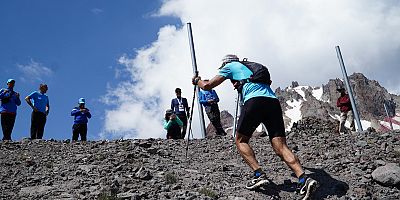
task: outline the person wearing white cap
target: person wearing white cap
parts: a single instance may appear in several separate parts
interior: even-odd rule
[[[11,135],[15,122],[17,111],[17,106],[21,105],[20,97],[19,93],[14,91],[15,80],[13,79],[8,79],[7,84],[7,88],[2,88],[0,91],[1,106],[0,108],[1,118],[1,122],[3,134],[3,139],[1,140],[11,140]]]
[[[78,107],[73,108],[71,112],[71,116],[74,116],[74,123],[72,128],[73,132],[72,141],[77,141],[80,134],[81,140],[82,141],[86,141],[87,139],[87,127],[88,119],[91,118],[91,114],[88,108],[85,107],[85,100],[84,98],[80,98],[78,102]]]
[[[25,98],[27,104],[31,107],[33,111],[31,117],[31,139],[42,139],[44,131],[44,129],[50,109],[49,100],[48,96],[46,94],[48,90],[48,86],[45,84],[40,84],[39,89],[39,91],[35,91],[33,92]]]

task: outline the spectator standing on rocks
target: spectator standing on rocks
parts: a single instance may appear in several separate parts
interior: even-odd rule
[[[164,123],[164,129],[167,130],[167,139],[180,139],[181,137],[181,129],[183,125],[183,123],[177,115],[175,114],[174,113],[172,109],[167,109],[165,114]]]
[[[176,98],[172,99],[171,104],[171,108],[173,111],[179,118],[183,123],[182,129],[180,137],[182,139],[186,138],[185,137],[187,126],[187,120],[190,114],[189,113],[189,109],[187,99],[182,97],[181,94],[182,93],[180,88],[175,88]]]
[[[31,139],[42,139],[47,118],[47,116],[49,113],[50,107],[49,103],[49,99],[46,93],[48,90],[48,86],[45,84],[40,84],[39,89],[39,91],[35,91],[33,92],[25,98],[26,101],[33,111],[31,117]]]
[[[244,160],[250,167],[254,173],[253,177],[246,186],[247,189],[254,189],[259,187],[268,183],[267,174],[263,171],[256,158],[253,150],[249,144],[250,139],[257,126],[261,123],[265,125],[268,131],[269,137],[272,147],[277,155],[291,168],[299,180],[298,189],[299,192],[306,200],[318,186],[318,182],[307,176],[304,171],[297,157],[288,147],[286,141],[284,125],[281,106],[275,94],[270,87],[271,81],[268,74],[268,79],[263,83],[248,82],[244,80],[249,80],[253,73],[250,69],[241,62],[239,62],[239,58],[235,55],[225,55],[222,61],[222,65],[219,69],[219,74],[209,81],[204,81],[198,76],[192,78],[192,83],[205,90],[210,90],[229,78],[237,89],[240,85],[242,98],[244,102],[238,124],[235,142],[239,152]]]
[[[11,136],[13,128],[15,123],[17,111],[17,106],[21,105],[20,97],[19,93],[14,91],[15,81],[14,79],[8,79],[7,84],[7,88],[3,88],[0,90],[1,108],[0,106],[1,120],[1,127],[2,125],[3,136],[2,140],[11,140]]]
[[[219,98],[215,90],[205,90],[201,89],[199,93],[199,100],[205,109],[205,111],[210,121],[216,130],[216,134],[219,135],[224,136],[227,134],[224,130],[221,124],[220,113],[219,107],[218,106]],[[204,80],[207,81],[209,80]]]
[[[343,87],[339,88],[338,87],[337,91],[340,92],[340,96],[337,100],[337,107],[340,107],[341,114],[340,117],[339,132],[342,136],[345,132],[345,123],[347,118],[348,120],[349,118],[351,131],[355,131],[355,126],[351,102],[350,101],[349,95],[348,95]]]
[[[82,141],[87,141],[87,127],[88,119],[92,118],[91,117],[91,114],[88,108],[85,107],[85,100],[84,98],[80,98],[78,102],[78,107],[73,108],[71,112],[71,116],[74,116],[74,124],[72,128],[73,132],[72,141],[77,141],[80,134],[81,140]]]

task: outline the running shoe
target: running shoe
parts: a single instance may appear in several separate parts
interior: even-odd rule
[[[269,182],[267,178],[265,173],[261,173],[261,175],[257,177],[255,176],[247,183],[246,188],[250,190],[252,190],[260,187],[261,186],[268,184]]]
[[[300,195],[304,195],[303,196],[302,200],[308,200],[318,187],[318,185],[319,185],[317,181],[309,177],[308,176],[304,182],[305,183],[299,183],[297,187],[297,191]]]

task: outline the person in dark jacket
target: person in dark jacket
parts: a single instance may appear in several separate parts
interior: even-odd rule
[[[74,116],[74,124],[72,128],[73,132],[72,141],[77,141],[80,134],[81,138],[81,141],[86,141],[87,139],[87,127],[88,119],[91,118],[91,114],[89,110],[85,106],[85,100],[84,98],[80,98],[78,104],[79,102],[79,106],[74,108],[71,112],[71,116]]]
[[[181,137],[181,129],[183,125],[183,123],[177,115],[175,114],[174,113],[172,109],[167,109],[165,115],[164,122],[163,126],[166,131],[167,129],[167,139],[180,139]]]
[[[337,107],[340,107],[341,114],[340,117],[339,132],[342,136],[345,132],[345,124],[347,118],[350,122],[350,125],[351,131],[355,131],[355,125],[354,121],[352,108],[349,96],[346,92],[344,88],[338,88],[337,91],[340,92],[340,96],[337,100]]]
[[[185,138],[187,126],[187,120],[189,116],[189,112],[190,108],[189,109],[187,99],[182,97],[181,94],[181,89],[179,88],[175,88],[176,98],[172,99],[171,102],[171,108],[173,111],[179,118],[183,123],[183,125],[180,138],[183,139]]]
[[[13,79],[8,79],[7,84],[7,88],[2,88],[0,91],[1,106],[0,108],[1,118],[1,122],[3,134],[3,139],[1,140],[11,140],[11,135],[15,122],[17,111],[17,106],[21,105],[20,97],[19,93],[14,91],[15,80]]]
[[[33,111],[31,117],[31,139],[42,139],[44,132],[44,130],[48,115],[50,110],[49,99],[47,95],[46,94],[48,90],[48,86],[45,84],[40,84],[39,89],[39,91],[35,91],[28,95],[25,99],[27,103],[32,109]]]
[[[223,136],[227,134],[224,130],[221,124],[220,113],[219,107],[218,106],[219,98],[215,90],[205,90],[201,89],[199,92],[199,100],[205,109],[205,111],[210,121],[216,130],[216,134],[219,135]],[[209,80],[204,80],[207,81]]]

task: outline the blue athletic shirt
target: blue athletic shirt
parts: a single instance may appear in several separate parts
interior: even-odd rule
[[[32,101],[33,106],[37,108],[40,112],[46,113],[46,107],[49,102],[48,96],[37,91],[30,93],[29,97]]]
[[[219,98],[216,92],[214,91],[216,90],[209,90],[211,91],[203,90],[201,89],[199,93],[199,100],[200,104],[202,104],[204,106],[209,106],[211,105],[207,102],[210,100],[214,100],[215,102],[219,102]]]
[[[88,112],[84,113],[86,112],[81,112],[79,107],[75,107],[71,112],[71,116],[74,116],[74,124],[87,124],[88,122],[88,118],[91,118],[91,114],[89,110],[87,108]]]
[[[254,83],[248,82],[243,85],[242,96],[243,101],[245,102],[250,99],[254,97],[263,97],[276,98],[275,94],[272,90],[269,85],[261,83]],[[219,74],[227,79],[234,80],[241,80],[250,78],[250,77],[253,73],[245,66],[242,63],[238,62],[233,62],[226,64],[224,67],[219,70]]]
[[[9,98],[9,100],[6,104],[2,101],[1,100],[0,113],[7,113],[16,114],[17,110],[17,106],[20,106],[21,104],[20,98],[17,97],[14,91],[8,88],[8,92],[5,92],[6,88],[5,90],[4,88],[0,90],[0,99]]]

